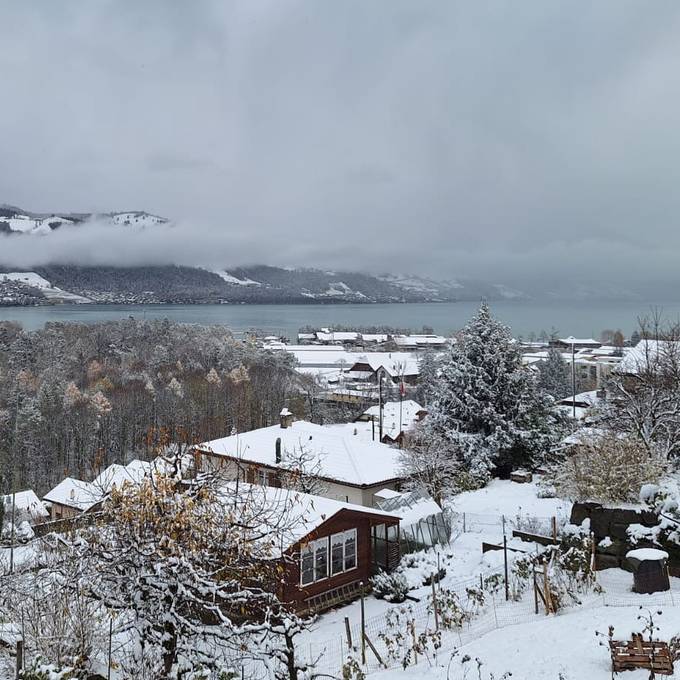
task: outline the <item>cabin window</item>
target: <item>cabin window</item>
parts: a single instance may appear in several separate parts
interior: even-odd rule
[[[355,528],[344,532],[332,535],[331,540],[331,563],[332,576],[355,568],[357,563],[356,556],[357,533]]]
[[[269,486],[269,475],[267,470],[261,469],[257,469],[257,483],[261,486]]]
[[[325,579],[328,575],[328,538],[322,538],[308,543],[301,551],[300,560],[301,582],[303,586]]]

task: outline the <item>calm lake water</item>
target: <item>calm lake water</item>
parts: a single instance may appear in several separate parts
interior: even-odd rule
[[[427,324],[439,333],[447,333],[461,328],[477,309],[477,302],[454,303],[334,305],[66,305],[35,307],[0,307],[0,320],[17,320],[28,330],[36,329],[51,321],[64,322],[74,321],[87,323],[131,317],[142,319],[165,318],[185,323],[222,324],[237,332],[256,329],[294,339],[300,327],[307,325],[318,327],[336,324],[351,326],[382,325],[418,329]],[[649,313],[653,307],[660,308],[667,319],[676,320],[680,318],[680,302],[542,301],[500,301],[491,303],[492,313],[511,327],[516,336],[556,329],[561,336],[598,336],[604,328],[621,329],[627,336],[635,329],[637,317]]]

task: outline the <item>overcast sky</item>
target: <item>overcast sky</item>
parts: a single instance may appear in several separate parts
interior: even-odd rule
[[[147,0],[6,0],[0,6],[0,201],[39,211],[147,210],[177,220],[175,234],[155,245],[147,236],[133,248],[97,240],[73,247],[101,258],[168,259],[230,265],[258,262],[384,271],[412,271],[443,277],[467,276],[516,284],[581,279],[625,284],[678,282],[680,244],[680,4],[677,0],[584,2],[540,0],[518,2],[357,0],[167,2]]]

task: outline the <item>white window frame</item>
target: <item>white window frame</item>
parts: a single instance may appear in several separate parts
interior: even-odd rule
[[[358,568],[358,537],[356,527],[348,530],[334,534],[330,537],[329,568],[331,577],[352,571]],[[342,537],[342,569],[337,572],[333,570],[333,540],[338,537]],[[346,550],[348,539],[353,537],[354,541],[354,566],[349,568],[345,568],[347,554],[347,550]]]
[[[269,471],[264,468],[256,468],[256,481],[257,485],[266,487],[269,486]]]
[[[327,536],[322,538],[310,541],[301,548],[299,561],[300,579],[300,585],[303,587],[308,587],[328,579],[330,571],[330,550],[329,537]],[[304,555],[311,550],[312,560],[312,567],[313,579],[308,583],[303,582],[303,569],[302,567]],[[325,547],[326,551],[326,572],[324,576],[316,579],[316,570],[317,552]]]

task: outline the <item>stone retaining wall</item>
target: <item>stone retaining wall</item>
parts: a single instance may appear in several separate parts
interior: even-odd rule
[[[680,546],[673,544],[658,545],[642,539],[633,544],[628,537],[627,530],[630,525],[637,524],[647,527],[655,527],[659,522],[658,516],[653,511],[610,507],[606,507],[598,503],[573,503],[570,522],[578,526],[586,519],[590,519],[590,529],[594,536],[596,547],[596,566],[597,570],[615,567],[632,570],[625,557],[627,551],[637,548],[662,548],[669,553],[669,570],[672,575],[680,575]],[[610,545],[600,545],[604,538],[610,538]]]

